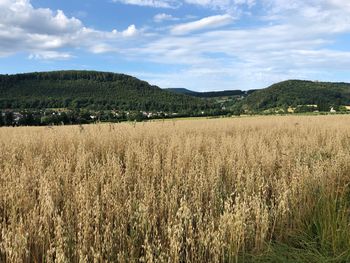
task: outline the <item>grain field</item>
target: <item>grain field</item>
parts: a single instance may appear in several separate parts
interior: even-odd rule
[[[216,262],[350,262],[350,116],[276,116],[223,119],[174,121],[142,123],[106,124],[77,126],[0,128],[0,262]]]

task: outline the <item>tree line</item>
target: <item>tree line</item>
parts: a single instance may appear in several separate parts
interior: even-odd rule
[[[34,111],[30,110],[20,111],[0,111],[0,126],[37,126],[60,125],[86,124],[100,122],[115,122],[136,121],[140,121],[160,119],[165,119],[185,117],[199,117],[222,116],[232,115],[234,113],[227,110],[214,110],[212,109],[206,112],[200,111],[184,111],[176,113],[158,112],[128,111],[118,111],[118,112],[109,110],[97,111],[92,111],[85,109],[78,109],[74,110],[70,110],[60,111],[52,110]]]

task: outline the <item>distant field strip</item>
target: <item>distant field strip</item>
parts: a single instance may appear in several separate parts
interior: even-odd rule
[[[187,120],[162,122],[107,124],[78,126],[0,128],[0,262],[319,262],[350,262],[350,116],[288,116]]]

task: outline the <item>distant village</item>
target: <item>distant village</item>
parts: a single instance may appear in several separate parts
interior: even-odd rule
[[[112,122],[135,121],[140,121],[156,119],[176,118],[181,117],[187,117],[191,116],[195,117],[204,116],[226,116],[246,114],[286,114],[309,113],[327,113],[331,114],[342,113],[350,113],[350,106],[331,107],[326,112],[319,109],[318,105],[299,105],[296,107],[289,107],[286,109],[279,108],[269,109],[259,113],[248,113],[250,112],[232,113],[223,106],[219,111],[206,112],[202,111],[189,113],[167,112],[159,111],[154,112],[150,111],[121,111],[115,110],[95,111],[91,111],[84,109],[77,109],[73,110],[63,109],[47,109],[31,111],[27,110],[19,111],[21,110],[6,110],[0,111],[0,126],[34,126],[57,125],[84,124],[100,122]]]
[[[48,109],[44,110],[29,111],[27,110],[21,111],[6,110],[0,111],[0,126],[33,126],[56,125],[83,124],[98,122],[111,122],[134,121],[139,121],[157,119],[174,118],[188,116],[187,113],[168,112],[158,111],[154,112],[148,111],[120,111],[112,110],[100,111],[78,110],[56,109]],[[206,113],[202,111],[191,115],[195,116],[202,116]]]

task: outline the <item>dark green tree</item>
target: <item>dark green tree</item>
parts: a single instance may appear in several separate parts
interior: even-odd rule
[[[3,126],[5,124],[4,122],[3,115],[3,114],[0,110],[0,126]]]
[[[38,125],[38,124],[35,119],[33,114],[31,112],[27,112],[25,113],[24,113],[22,118],[20,119],[19,124],[19,125],[23,125],[28,126]]]
[[[4,123],[6,126],[10,126],[14,125],[14,116],[13,112],[9,111],[7,111],[6,113],[5,111]]]

